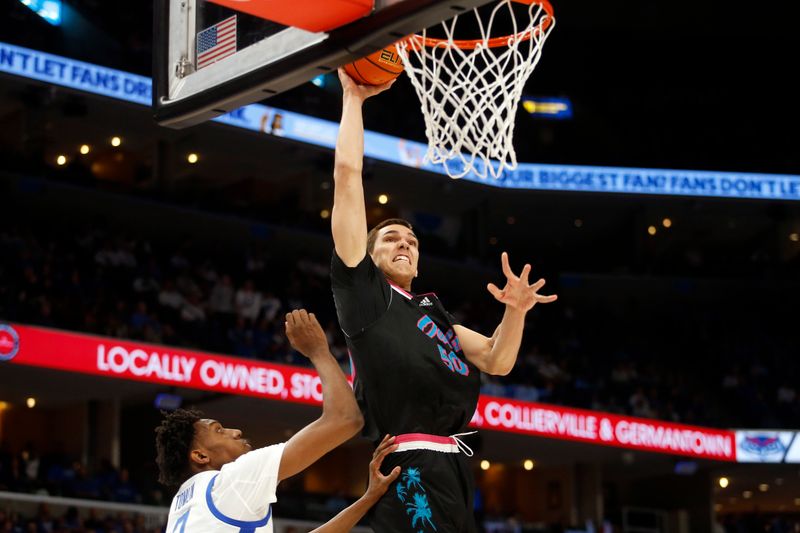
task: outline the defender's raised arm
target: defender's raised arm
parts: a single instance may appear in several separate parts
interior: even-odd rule
[[[323,411],[319,418],[301,430],[286,442],[281,461],[278,477],[281,481],[303,470],[323,456],[358,433],[363,425],[363,418],[357,404],[351,388],[337,362],[329,350],[325,335],[314,314],[303,310],[296,310],[286,315],[286,333],[293,347],[310,359],[321,379],[323,394]]]

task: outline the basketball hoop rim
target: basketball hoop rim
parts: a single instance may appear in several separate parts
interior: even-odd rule
[[[433,48],[438,47],[455,47],[465,50],[473,50],[479,46],[484,45],[492,48],[508,46],[510,42],[521,42],[529,40],[536,32],[543,33],[554,23],[554,12],[549,0],[511,0],[512,2],[529,5],[534,4],[539,4],[545,12],[545,14],[535,28],[517,33],[517,34],[486,39],[454,40],[425,37],[416,33],[404,39],[410,47],[415,48],[422,46]]]

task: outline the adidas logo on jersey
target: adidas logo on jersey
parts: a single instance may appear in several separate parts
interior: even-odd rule
[[[433,306],[433,302],[426,296],[420,301],[419,306]]]

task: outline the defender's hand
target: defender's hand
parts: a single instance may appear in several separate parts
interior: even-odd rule
[[[397,479],[401,472],[401,468],[397,466],[386,477],[381,473],[380,468],[383,460],[388,454],[393,452],[397,449],[398,445],[394,443],[395,437],[386,435],[376,449],[369,466],[369,484],[366,492],[364,496],[373,502],[377,502],[386,492],[391,484]]]
[[[286,333],[290,343],[293,348],[310,359],[322,355],[327,355],[330,353],[326,336],[322,328],[313,313],[309,313],[304,309],[299,309],[286,314]]]
[[[526,312],[533,308],[537,303],[551,303],[557,299],[557,295],[541,295],[537,293],[545,284],[545,280],[541,279],[532,285],[528,285],[528,278],[531,268],[529,264],[525,265],[519,277],[514,274],[510,267],[507,253],[503,252],[501,258],[503,272],[507,279],[505,287],[502,290],[492,283],[487,284],[488,291],[500,302],[520,311]]]

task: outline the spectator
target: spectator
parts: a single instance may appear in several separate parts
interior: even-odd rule
[[[235,307],[237,316],[250,322],[251,324],[255,322],[259,315],[262,304],[262,300],[261,293],[256,290],[253,281],[249,279],[245,281],[244,286],[237,291],[235,295]]]
[[[124,503],[136,503],[140,502],[141,498],[139,493],[135,487],[130,481],[129,472],[125,467],[119,471],[119,478],[112,490],[111,495],[111,500]]]
[[[229,275],[223,274],[214,286],[210,295],[208,305],[210,312],[221,315],[232,315],[234,312],[234,290],[232,280]]]

